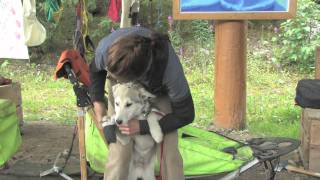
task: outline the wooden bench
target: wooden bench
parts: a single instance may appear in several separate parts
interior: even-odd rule
[[[301,119],[302,123],[301,128],[301,154],[303,162],[305,169],[308,169],[313,171],[320,172],[320,109],[316,109],[304,108],[306,109],[302,109],[302,114]]]

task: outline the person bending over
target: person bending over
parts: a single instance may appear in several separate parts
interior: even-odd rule
[[[167,114],[158,122],[164,135],[163,146],[163,152],[162,171],[161,175],[164,180],[180,180],[184,179],[182,158],[178,148],[178,138],[177,129],[193,122],[194,118],[194,106],[188,83],[184,74],[182,66],[167,36],[166,36],[143,27],[131,27],[116,30],[101,40],[98,45],[95,54],[95,59],[90,65],[90,73],[91,85],[89,88],[90,95],[94,105],[94,109],[98,120],[101,122],[105,115],[111,117],[114,113],[114,101],[111,88],[115,83],[122,82],[135,81],[141,84],[150,92],[157,96],[153,105]],[[104,176],[104,180],[126,180],[128,175],[129,167],[129,163],[133,145],[131,141],[128,145],[123,145],[116,140],[114,126],[111,126],[106,129],[106,138],[109,144],[109,153]],[[127,124],[118,125],[120,132],[126,135],[143,134],[150,134],[149,128],[147,120],[137,120],[133,119]],[[108,93],[108,108],[104,100],[105,84],[107,83]]]

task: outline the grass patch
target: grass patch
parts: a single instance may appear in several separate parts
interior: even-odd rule
[[[268,62],[256,56],[248,56],[248,63],[247,88],[247,113],[246,117],[247,123],[247,127],[250,133],[260,136],[279,136],[297,138],[299,137],[300,129],[300,118],[301,108],[295,105],[294,101],[296,85],[299,79],[301,79],[306,75],[303,75],[289,71],[278,71]],[[189,81],[194,101],[196,112],[196,120],[192,125],[203,128],[207,128],[213,120],[214,102],[213,98],[214,88],[214,70],[212,60],[208,59],[203,55],[198,55],[182,61],[184,66],[188,81]],[[197,64],[200,60],[203,64]],[[213,56],[205,56],[209,58]]]
[[[40,65],[31,64],[19,61],[15,62],[11,61],[4,61],[0,66],[0,71],[3,76],[10,78],[21,83],[22,89],[22,102],[24,115],[24,119],[28,121],[35,121],[42,120],[59,122],[65,124],[73,124],[76,117],[76,113],[75,96],[74,96],[71,84],[66,80],[58,80],[56,81],[53,79],[54,69],[52,66]]]
[[[248,71],[247,94],[247,121],[249,132],[263,136],[282,136],[298,138],[299,137],[300,121],[300,114],[301,108],[295,105],[294,99],[295,95],[295,90],[298,80],[302,78],[301,75],[292,72],[282,71],[280,72],[273,69],[271,65],[260,60],[255,60],[254,58],[250,58],[248,62]]]

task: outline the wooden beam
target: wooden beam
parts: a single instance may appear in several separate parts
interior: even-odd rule
[[[214,125],[219,128],[237,129],[241,129],[245,127],[246,107],[246,53],[247,23],[244,21],[216,21],[215,28],[215,56],[216,54],[215,63],[215,96]]]
[[[77,123],[78,129],[79,147],[80,162],[81,180],[86,180],[88,179],[87,168],[86,157],[85,140],[85,130],[84,119],[85,109],[82,107],[78,107],[78,116]]]
[[[181,20],[205,19],[211,20],[215,19],[216,20],[261,20],[272,19],[270,20],[279,19],[290,19],[295,17],[296,16],[297,6],[297,0],[288,0],[288,11],[276,11],[272,12],[268,11],[245,12],[237,11],[217,11],[209,12],[203,11],[205,12],[198,11],[182,12],[181,9],[181,0],[174,0],[173,3],[173,15],[174,19]]]
[[[320,79],[320,47],[317,47],[316,50],[316,62],[315,65],[316,63],[315,67],[316,65],[315,79]]]

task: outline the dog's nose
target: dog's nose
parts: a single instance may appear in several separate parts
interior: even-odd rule
[[[123,121],[119,119],[117,119],[116,122],[118,125],[121,125]]]

